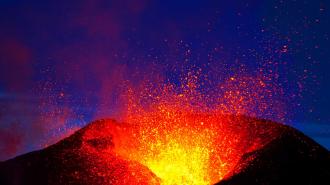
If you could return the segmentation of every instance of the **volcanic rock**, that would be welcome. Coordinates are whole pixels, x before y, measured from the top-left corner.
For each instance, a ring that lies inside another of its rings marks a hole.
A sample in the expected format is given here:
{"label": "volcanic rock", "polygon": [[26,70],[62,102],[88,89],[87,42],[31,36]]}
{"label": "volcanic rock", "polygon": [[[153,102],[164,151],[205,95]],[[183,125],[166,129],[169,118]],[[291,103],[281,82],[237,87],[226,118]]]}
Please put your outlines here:
{"label": "volcanic rock", "polygon": [[[161,180],[145,166],[137,162],[123,158],[112,151],[116,142],[114,141],[120,131],[117,127],[118,124],[113,120],[100,120],[94,122],[79,130],[72,135],[51,146],[41,150],[22,155],[17,157],[0,163],[0,185],[44,185],[75,184],[79,185],[96,184],[161,184]],[[318,144],[298,131],[290,127],[268,121],[245,117],[237,119],[234,116],[233,122],[246,122],[246,124],[239,124],[234,129],[253,130],[249,136],[253,140],[259,140],[254,143],[265,142],[262,148],[249,147],[242,156],[235,168],[227,174],[223,180],[217,184],[222,185],[237,185],[254,184],[258,185],[293,184],[307,185],[330,184],[330,152]],[[268,142],[267,135],[276,133],[276,137],[269,141]],[[101,131],[110,130],[111,134]]]}
{"label": "volcanic rock", "polygon": [[234,170],[227,177],[216,185],[287,185],[291,185],[295,184],[304,185],[321,185],[330,184],[330,152],[300,132],[290,127],[286,127],[286,131],[284,132],[272,141],[263,147],[255,151],[244,154]]}
{"label": "volcanic rock", "polygon": [[[158,184],[159,179],[147,168],[141,164],[123,159],[110,152],[106,153],[106,158],[97,155],[97,151],[107,148],[113,147],[112,136],[88,138],[83,138],[91,131],[96,131],[99,129],[104,129],[105,120],[100,120],[92,123],[78,131],[72,135],[51,146],[41,150],[22,155],[12,159],[0,163],[0,185],[58,185],[63,184],[84,185],[127,184]],[[92,150],[86,150],[86,147],[90,147]],[[111,119],[106,122],[112,122]]]}

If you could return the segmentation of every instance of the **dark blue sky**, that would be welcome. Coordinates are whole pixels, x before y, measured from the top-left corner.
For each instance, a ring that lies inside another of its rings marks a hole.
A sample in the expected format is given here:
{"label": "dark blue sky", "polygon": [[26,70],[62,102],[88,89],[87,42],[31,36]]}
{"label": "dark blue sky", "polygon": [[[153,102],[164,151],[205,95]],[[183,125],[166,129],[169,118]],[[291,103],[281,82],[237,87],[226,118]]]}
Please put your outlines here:
{"label": "dark blue sky", "polygon": [[[65,0],[43,1],[1,0],[0,5],[0,151],[0,160],[41,147],[47,143],[55,141],[67,134],[66,130],[79,128],[91,120],[103,117],[116,117],[120,116],[121,102],[116,99],[123,82],[129,81],[136,84],[146,80],[155,81],[159,75],[175,84],[181,83],[178,77],[192,68],[201,68],[214,83],[221,83],[224,79],[241,72],[257,76],[261,68],[268,75],[274,77],[271,83],[284,90],[281,94],[276,94],[273,99],[281,99],[285,104],[285,122],[298,128],[328,148],[330,148],[330,112],[328,107],[330,90],[329,74],[330,64],[329,40],[330,18],[330,1],[306,0],[271,0],[267,1],[255,0],[230,1],[212,0],[179,1],[175,0],[160,1],[144,0],[119,0],[115,1],[97,0],[69,1]],[[271,101],[272,111],[259,116],[279,121],[276,101]],[[213,88],[211,84],[206,89]]]}

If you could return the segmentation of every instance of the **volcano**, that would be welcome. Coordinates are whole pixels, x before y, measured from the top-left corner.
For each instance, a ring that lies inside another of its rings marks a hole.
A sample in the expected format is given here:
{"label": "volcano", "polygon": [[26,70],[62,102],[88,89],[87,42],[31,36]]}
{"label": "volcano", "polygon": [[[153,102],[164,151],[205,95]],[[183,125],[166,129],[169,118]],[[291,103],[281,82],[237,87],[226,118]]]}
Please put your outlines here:
{"label": "volcano", "polygon": [[[255,184],[259,185],[292,184],[308,185],[325,184],[330,184],[330,155],[329,151],[298,131],[288,126],[270,121],[242,116],[229,116],[215,117],[211,115],[181,115],[183,119],[156,120],[161,126],[156,126],[152,124],[147,127],[141,124],[120,123],[110,119],[104,119],[93,122],[66,138],[53,145],[41,150],[28,153],[0,163],[0,184],[5,185],[42,185],[75,184],[79,185],[90,184],[203,184],[236,185]],[[182,125],[181,121],[187,123]]]}

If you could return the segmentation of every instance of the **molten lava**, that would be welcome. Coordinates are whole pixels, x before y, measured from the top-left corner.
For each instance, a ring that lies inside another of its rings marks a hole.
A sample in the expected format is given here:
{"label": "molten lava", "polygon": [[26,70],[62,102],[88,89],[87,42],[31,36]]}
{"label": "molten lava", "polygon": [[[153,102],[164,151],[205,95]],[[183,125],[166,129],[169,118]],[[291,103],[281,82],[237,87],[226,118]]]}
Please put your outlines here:
{"label": "molten lava", "polygon": [[[111,120],[104,122],[104,126],[97,129],[89,129],[84,135],[84,141],[92,141],[96,139],[101,142],[98,147],[99,151],[90,152],[91,148],[85,147],[87,152],[93,155],[101,156],[103,163],[113,163],[113,155],[125,160],[138,163],[144,165],[156,175],[160,180],[146,178],[140,183],[153,184],[184,184],[210,184],[218,182],[227,175],[235,166],[240,158],[244,153],[252,151],[262,146],[271,140],[277,133],[276,129],[271,129],[263,130],[263,126],[251,119],[244,117],[237,117],[201,114],[176,114],[168,112],[164,112],[164,114],[156,115],[150,114],[138,123],[117,123]],[[110,145],[103,145],[108,147],[106,148],[102,147],[102,142],[107,142],[105,138],[109,138]],[[108,174],[104,170],[101,173]],[[95,173],[100,173],[97,169]]]}
{"label": "molten lava", "polygon": [[[164,87],[159,91],[153,92],[149,89],[138,94],[136,99],[136,93],[128,93],[128,113],[122,123],[118,124],[113,121],[106,121],[99,129],[91,129],[84,134],[85,141],[92,142],[95,138],[99,141],[97,149],[85,146],[86,153],[99,156],[104,163],[112,163],[113,156],[145,166],[154,173],[156,177],[142,178],[138,183],[149,184],[162,184],[166,185],[179,184],[210,184],[218,182],[230,173],[244,153],[250,152],[263,146],[278,134],[276,129],[266,129],[253,119],[237,115],[244,113],[243,106],[246,101],[251,105],[251,99],[247,99],[248,95],[232,88],[225,94],[227,110],[237,109],[237,114],[232,117],[224,111],[224,104],[219,105],[218,108],[208,109],[206,104],[209,98],[196,90],[196,82],[188,81],[179,91],[174,89],[171,85]],[[96,173],[107,174],[105,169],[94,169]],[[102,142],[111,142],[103,148]],[[235,102],[235,106],[230,106],[229,101]],[[136,171],[133,170],[130,175],[136,176]],[[255,93],[251,98],[258,100]],[[149,175],[140,170],[144,177]],[[254,83],[253,88],[259,88]],[[242,84],[247,88],[246,82]],[[256,84],[260,84],[258,79]]]}

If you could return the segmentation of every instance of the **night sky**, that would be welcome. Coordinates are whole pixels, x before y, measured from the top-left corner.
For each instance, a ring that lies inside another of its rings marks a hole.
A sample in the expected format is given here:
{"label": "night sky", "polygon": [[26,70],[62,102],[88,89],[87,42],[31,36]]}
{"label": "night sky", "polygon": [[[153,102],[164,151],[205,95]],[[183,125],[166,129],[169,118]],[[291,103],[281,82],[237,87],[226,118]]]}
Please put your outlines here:
{"label": "night sky", "polygon": [[279,91],[268,102],[270,106],[270,111],[257,113],[257,116],[282,122],[297,128],[329,149],[330,145],[330,112],[328,107],[330,91],[330,41],[330,2],[314,0],[243,0],[239,1],[209,0],[168,0],[164,1],[148,0],[72,0],[29,1],[17,0],[0,0],[0,160],[4,160],[20,154],[40,148],[55,142],[93,120],[106,117],[121,118],[124,107],[119,97],[123,86],[128,83],[135,87],[146,81],[156,83],[163,80],[175,84],[181,84],[180,78],[189,72],[199,70],[208,75],[209,84],[201,86],[201,92],[207,93],[209,89],[216,88],[212,84],[222,83],[227,78],[246,75],[255,76],[260,74],[272,77],[270,81]]}

